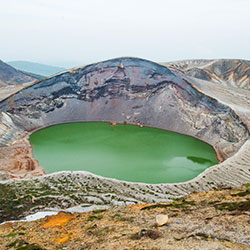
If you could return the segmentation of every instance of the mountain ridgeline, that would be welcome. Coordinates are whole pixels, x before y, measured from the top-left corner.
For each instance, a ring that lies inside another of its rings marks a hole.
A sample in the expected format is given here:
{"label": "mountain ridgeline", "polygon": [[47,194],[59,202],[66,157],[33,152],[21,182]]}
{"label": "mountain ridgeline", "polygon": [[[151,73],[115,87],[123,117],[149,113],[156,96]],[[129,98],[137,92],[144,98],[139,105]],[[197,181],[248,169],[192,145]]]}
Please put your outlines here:
{"label": "mountain ridgeline", "polygon": [[31,82],[33,81],[42,79],[42,77],[40,76],[35,75],[31,73],[23,72],[20,70],[18,70],[0,60],[0,87],[2,87],[8,85],[22,84],[24,83]]}
{"label": "mountain ridgeline", "polygon": [[49,76],[65,70],[65,68],[61,67],[52,66],[44,64],[37,63],[26,61],[12,61],[8,62],[8,64],[17,69],[20,70],[43,76]]}
{"label": "mountain ridgeline", "polygon": [[208,81],[220,84],[226,86],[238,87],[244,89],[250,90],[250,61],[246,60],[232,59],[220,59],[216,60],[186,60],[173,62],[161,63],[168,67],[175,72],[184,73],[185,75]]}

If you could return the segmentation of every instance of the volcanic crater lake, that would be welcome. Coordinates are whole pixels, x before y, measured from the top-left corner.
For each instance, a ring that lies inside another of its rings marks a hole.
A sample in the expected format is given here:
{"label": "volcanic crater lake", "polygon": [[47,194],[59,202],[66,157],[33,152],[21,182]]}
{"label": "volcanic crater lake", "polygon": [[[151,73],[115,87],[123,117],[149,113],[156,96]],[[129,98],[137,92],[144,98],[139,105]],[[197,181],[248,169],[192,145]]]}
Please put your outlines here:
{"label": "volcanic crater lake", "polygon": [[32,145],[34,157],[38,160],[40,165],[45,168],[47,173],[51,173],[66,170],[75,171],[84,170],[98,175],[132,182],[157,183],[170,183],[187,181],[195,177],[212,165],[218,163],[214,149],[209,145],[199,140],[192,137],[172,132],[154,128],[146,127],[140,127],[132,125],[121,125],[111,126],[110,124],[102,122],[86,122],[82,123],[70,123],[57,125],[45,128],[34,133],[30,137],[30,141]]}

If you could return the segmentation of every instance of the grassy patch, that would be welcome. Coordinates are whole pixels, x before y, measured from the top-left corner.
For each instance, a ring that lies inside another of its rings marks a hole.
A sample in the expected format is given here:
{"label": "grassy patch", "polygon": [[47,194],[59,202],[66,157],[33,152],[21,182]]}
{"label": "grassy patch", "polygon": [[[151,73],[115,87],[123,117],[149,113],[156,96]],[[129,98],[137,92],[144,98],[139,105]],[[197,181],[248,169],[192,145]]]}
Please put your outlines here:
{"label": "grassy patch", "polygon": [[233,194],[230,195],[232,196],[238,196],[242,197],[245,196],[250,195],[250,188],[245,191],[240,192]]}
{"label": "grassy patch", "polygon": [[96,228],[97,227],[96,224],[91,226],[90,226],[85,229],[89,230],[92,230]]}
{"label": "grassy patch", "polygon": [[191,207],[189,206],[193,206],[196,205],[195,201],[190,200],[189,202],[189,200],[185,200],[185,198],[178,198],[173,201],[173,202],[168,204],[164,204],[160,203],[148,206],[142,208],[141,210],[148,210],[156,208],[174,208],[185,209]]}
{"label": "grassy patch", "polygon": [[115,215],[109,216],[113,219],[117,217],[120,217],[121,215],[117,213],[113,214]]}
{"label": "grassy patch", "polygon": [[98,227],[94,226],[91,228],[95,230],[92,230],[88,231],[88,235],[89,234],[99,237],[104,236],[111,232],[114,232],[115,230],[115,228],[113,227],[105,227],[101,229],[97,229],[97,228]]}
{"label": "grassy patch", "polygon": [[96,215],[98,216],[93,215],[89,215],[89,218],[88,216],[87,221],[101,220],[103,217],[103,215]]}
{"label": "grassy patch", "polygon": [[215,204],[214,207],[219,210],[225,210],[232,211],[236,210],[241,211],[250,211],[250,200],[246,200],[248,201],[234,202],[229,202],[225,203]]}
{"label": "grassy patch", "polygon": [[102,213],[106,211],[106,209],[97,209],[91,212],[95,213],[93,214],[97,214]]}
{"label": "grassy patch", "polygon": [[13,247],[17,250],[46,250],[42,248],[39,245],[35,244],[30,244],[27,242],[23,240],[17,240],[7,245],[7,249],[13,248]]}

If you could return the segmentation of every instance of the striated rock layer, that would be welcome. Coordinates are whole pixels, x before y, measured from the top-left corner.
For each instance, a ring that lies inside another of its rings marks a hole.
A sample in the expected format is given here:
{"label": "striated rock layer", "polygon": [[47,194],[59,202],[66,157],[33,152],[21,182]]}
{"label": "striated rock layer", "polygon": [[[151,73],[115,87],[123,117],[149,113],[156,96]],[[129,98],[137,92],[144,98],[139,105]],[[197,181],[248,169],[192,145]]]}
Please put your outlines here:
{"label": "striated rock layer", "polygon": [[[39,167],[36,160],[31,156],[31,147],[28,141],[29,134],[38,129],[54,124],[78,121],[103,121],[134,124],[165,129],[193,136],[210,144],[215,148],[219,160],[224,162],[208,169],[199,176],[189,182],[174,184],[164,184],[152,185],[123,182],[96,176],[86,172],[66,172],[52,174],[26,181],[25,186],[23,181],[8,181],[3,184],[11,192],[13,186],[16,191],[16,197],[22,197],[33,192],[37,194],[31,205],[33,211],[45,208],[44,199],[49,207],[66,208],[83,204],[87,206],[94,204],[100,205],[163,201],[195,191],[202,191],[221,185],[237,186],[243,183],[249,182],[250,174],[249,154],[250,150],[249,131],[250,123],[249,119],[250,101],[249,94],[244,92],[234,92],[234,87],[216,89],[217,85],[211,82],[215,88],[209,88],[209,82],[188,76],[183,72],[176,70],[171,70],[161,65],[145,60],[134,58],[119,58],[66,71],[31,85],[4,99],[0,103],[0,170],[5,176],[21,178],[45,174],[43,169]],[[240,93],[242,101],[238,102],[237,97]]]}

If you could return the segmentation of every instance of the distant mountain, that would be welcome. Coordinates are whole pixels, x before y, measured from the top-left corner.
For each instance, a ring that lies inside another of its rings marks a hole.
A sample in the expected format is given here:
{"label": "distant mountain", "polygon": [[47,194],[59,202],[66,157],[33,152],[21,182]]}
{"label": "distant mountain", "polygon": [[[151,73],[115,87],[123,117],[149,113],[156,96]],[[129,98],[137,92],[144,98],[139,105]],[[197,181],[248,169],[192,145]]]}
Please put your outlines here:
{"label": "distant mountain", "polygon": [[186,60],[173,62],[161,63],[169,68],[175,72],[181,72],[188,76],[189,76],[216,83],[227,86],[237,87],[250,90],[250,61],[246,60],[232,59],[219,59],[215,60]]}
{"label": "distant mountain", "polygon": [[28,82],[31,82],[35,80],[39,80],[43,78],[43,77],[21,71],[16,69],[0,60],[0,87],[8,85],[20,84]]}
{"label": "distant mountain", "polygon": [[38,80],[41,80],[46,78],[46,76],[41,75],[29,72],[23,71],[20,70],[20,71],[29,76]]}
{"label": "distant mountain", "polygon": [[24,71],[29,72],[40,75],[45,76],[49,76],[59,72],[65,70],[65,68],[53,66],[37,63],[26,61],[11,61],[6,63],[17,69]]}

